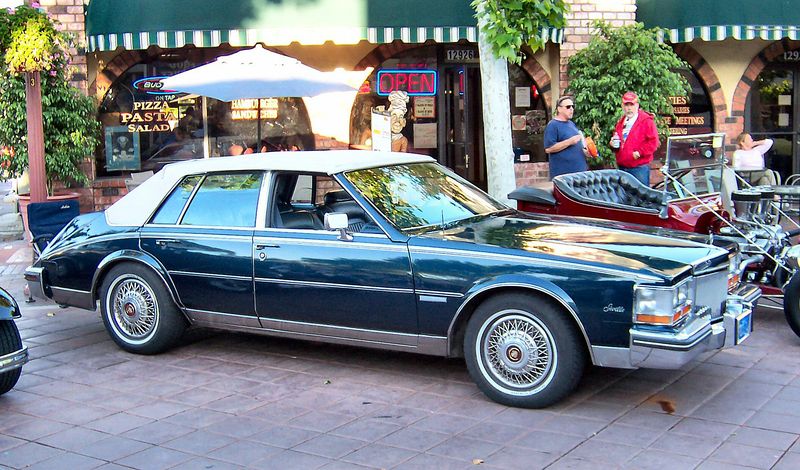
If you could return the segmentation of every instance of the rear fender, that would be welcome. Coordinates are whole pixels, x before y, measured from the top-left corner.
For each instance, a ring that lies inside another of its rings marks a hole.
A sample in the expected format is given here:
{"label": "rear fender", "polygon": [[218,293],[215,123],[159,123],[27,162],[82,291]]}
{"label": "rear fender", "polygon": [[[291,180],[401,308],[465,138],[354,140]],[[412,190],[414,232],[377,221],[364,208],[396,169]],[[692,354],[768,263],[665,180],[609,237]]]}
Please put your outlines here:
{"label": "rear fender", "polygon": [[98,299],[101,285],[106,274],[110,269],[119,264],[125,262],[131,262],[145,265],[158,275],[162,280],[170,293],[172,299],[179,308],[183,309],[183,305],[177,295],[175,287],[167,271],[161,263],[155,258],[147,253],[135,250],[119,250],[108,255],[100,262],[95,272],[92,282],[92,299]]}

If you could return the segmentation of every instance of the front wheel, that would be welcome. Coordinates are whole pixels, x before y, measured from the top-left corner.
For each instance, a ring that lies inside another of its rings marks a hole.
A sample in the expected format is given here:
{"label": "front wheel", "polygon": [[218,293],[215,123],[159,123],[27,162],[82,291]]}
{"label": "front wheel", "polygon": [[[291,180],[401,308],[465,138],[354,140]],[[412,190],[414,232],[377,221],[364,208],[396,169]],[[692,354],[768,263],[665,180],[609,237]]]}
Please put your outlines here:
{"label": "front wheel", "polygon": [[800,271],[795,272],[788,284],[784,288],[784,312],[789,325],[796,335],[800,336]]}
{"label": "front wheel", "polygon": [[[4,320],[0,322],[0,356],[13,353],[22,349],[22,342],[16,325],[14,321]],[[21,368],[17,368],[0,374],[0,395],[10,391],[16,384],[21,374]]]}
{"label": "front wheel", "polygon": [[505,405],[528,408],[541,408],[556,403],[571,393],[581,379],[587,361],[579,332],[565,312],[546,300],[533,296],[521,294],[507,294],[491,298],[480,305],[468,323],[464,343],[464,353],[469,373],[480,389],[492,400]]}
{"label": "front wheel", "polygon": [[102,318],[106,328],[114,341],[124,350],[139,354],[154,354],[162,352],[174,345],[186,329],[186,321],[172,300],[169,292],[161,279],[148,268],[137,264],[126,263],[113,267],[105,277],[101,288],[100,299]]}

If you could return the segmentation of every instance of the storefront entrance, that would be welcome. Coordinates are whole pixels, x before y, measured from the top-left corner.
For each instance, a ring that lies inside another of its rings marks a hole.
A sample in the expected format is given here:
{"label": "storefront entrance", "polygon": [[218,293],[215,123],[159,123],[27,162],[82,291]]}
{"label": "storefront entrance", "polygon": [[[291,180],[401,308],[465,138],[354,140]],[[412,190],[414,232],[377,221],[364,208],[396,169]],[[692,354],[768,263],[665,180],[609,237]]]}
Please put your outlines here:
{"label": "storefront entrance", "polygon": [[442,96],[444,113],[440,131],[444,135],[445,147],[444,164],[477,186],[485,190],[487,186],[486,168],[484,148],[480,78],[480,71],[477,65],[444,66],[443,81],[444,92]]}
{"label": "storefront entrance", "polygon": [[800,97],[800,60],[790,61],[795,51],[787,53],[787,59],[779,63],[773,63],[763,70],[754,84],[747,103],[748,109],[747,116],[749,120],[746,127],[756,140],[767,138],[774,139],[773,149],[767,154],[767,166],[779,172],[784,180],[790,175],[800,172],[800,108],[797,104]]}

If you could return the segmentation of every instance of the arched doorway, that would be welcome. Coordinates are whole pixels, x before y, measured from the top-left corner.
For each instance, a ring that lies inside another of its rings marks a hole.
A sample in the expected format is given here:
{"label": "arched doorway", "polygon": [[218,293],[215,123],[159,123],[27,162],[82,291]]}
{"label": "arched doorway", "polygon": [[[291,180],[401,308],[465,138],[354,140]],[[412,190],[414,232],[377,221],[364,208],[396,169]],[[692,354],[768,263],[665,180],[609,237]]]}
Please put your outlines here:
{"label": "arched doorway", "polygon": [[771,138],[774,142],[772,149],[767,155],[767,166],[779,172],[784,179],[799,170],[800,150],[800,108],[797,104],[800,97],[800,48],[785,51],[764,67],[753,84],[748,95],[745,112],[745,126],[755,139]]}

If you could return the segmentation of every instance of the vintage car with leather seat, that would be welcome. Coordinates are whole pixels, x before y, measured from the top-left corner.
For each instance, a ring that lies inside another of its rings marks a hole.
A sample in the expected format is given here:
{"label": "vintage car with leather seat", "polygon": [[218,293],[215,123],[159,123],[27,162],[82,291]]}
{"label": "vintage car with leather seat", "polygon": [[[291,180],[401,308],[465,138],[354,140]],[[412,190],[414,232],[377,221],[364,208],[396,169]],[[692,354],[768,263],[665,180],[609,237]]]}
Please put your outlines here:
{"label": "vintage car with leather seat", "polygon": [[470,375],[485,394],[502,404],[541,408],[564,398],[578,384],[585,366],[678,368],[705,352],[739,344],[749,335],[752,310],[761,291],[738,281],[736,244],[714,247],[696,235],[668,238],[615,223],[572,223],[566,219],[529,215],[506,207],[427,156],[361,151],[279,153],[199,160],[169,165],[103,212],[79,216],[56,237],[25,275],[33,293],[61,304],[99,310],[109,334],[120,347],[133,353],[154,354],[174,346],[186,328],[193,325],[465,359]]}
{"label": "vintage car with leather seat", "polygon": [[753,187],[725,164],[724,133],[668,137],[666,159],[662,172],[665,180],[658,189],[645,186],[629,173],[610,169],[574,173],[556,176],[549,187],[520,187],[508,195],[517,201],[520,210],[544,214],[587,217],[627,222],[712,235],[709,240],[724,238],[737,242],[743,255],[742,275],[745,281],[757,284],[762,290],[761,306],[782,311],[793,331],[800,337],[800,247],[794,241],[800,233],[800,224],[781,210],[784,205],[776,201],[776,188],[765,186]]}

